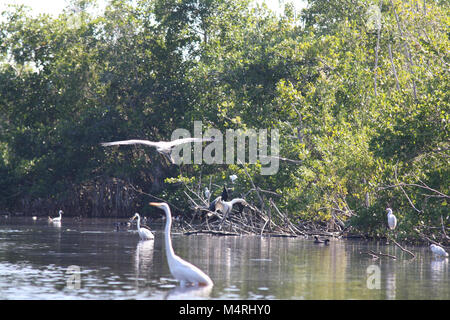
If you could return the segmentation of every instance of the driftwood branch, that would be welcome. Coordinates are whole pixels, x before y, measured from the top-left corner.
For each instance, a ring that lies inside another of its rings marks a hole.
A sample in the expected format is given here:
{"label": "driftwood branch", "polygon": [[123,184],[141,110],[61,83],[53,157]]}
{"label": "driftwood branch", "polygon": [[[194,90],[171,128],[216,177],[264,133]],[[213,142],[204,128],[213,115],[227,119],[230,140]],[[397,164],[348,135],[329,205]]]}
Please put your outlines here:
{"label": "driftwood branch", "polygon": [[381,256],[386,257],[393,259],[397,259],[396,256],[391,255],[380,252],[375,252],[372,250],[370,250],[366,252],[360,252],[360,254],[367,254],[372,256],[374,258],[372,259],[377,259]]}
{"label": "driftwood branch", "polygon": [[417,101],[417,94],[416,85],[414,79],[414,74],[412,68],[413,64],[412,61],[412,57],[402,30],[399,17],[395,9],[395,7],[392,0],[390,0],[394,15],[396,20],[399,33],[403,41],[404,54],[407,62],[408,70],[412,77],[412,81],[413,95],[415,100]]}
{"label": "driftwood branch", "polygon": [[379,256],[371,252],[360,252],[360,254],[366,254],[371,256],[373,260],[375,260],[379,259]]}
{"label": "driftwood branch", "polygon": [[392,238],[388,236],[389,240],[391,241],[398,247],[403,251],[411,255],[413,259],[414,257],[415,259],[415,254],[408,250],[403,247],[399,244]]}
{"label": "driftwood branch", "polygon": [[421,232],[418,228],[414,228],[414,231],[416,231],[420,237],[424,240],[425,240],[430,243],[432,243],[439,246],[444,247],[446,246],[430,238]]}
{"label": "driftwood branch", "polygon": [[369,250],[369,252],[375,255],[377,255],[387,257],[393,259],[397,259],[396,256],[391,255],[380,252],[377,253],[371,250]]}
{"label": "driftwood branch", "polygon": [[138,189],[132,185],[133,184],[127,183],[128,187],[129,187],[136,192],[137,192],[144,195],[151,197],[159,201],[168,203],[170,206],[181,212],[183,212],[184,211],[166,200],[155,196],[151,194],[145,192],[139,189]]}
{"label": "driftwood branch", "polygon": [[234,236],[238,236],[241,234],[234,232],[219,231],[211,230],[195,230],[191,231],[188,231],[183,233],[184,235],[203,234],[221,235]]}
{"label": "driftwood branch", "polygon": [[393,73],[396,81],[396,87],[399,92],[400,90],[399,82],[395,66],[393,59],[391,47],[391,44],[388,44],[388,48],[390,60],[392,68]]}
{"label": "driftwood branch", "polygon": [[[374,75],[374,90],[375,98],[377,95],[377,78],[378,60],[380,44],[381,26],[381,20],[379,24],[379,25],[375,26],[377,27],[377,39],[375,52],[375,56]],[[381,14],[382,5],[383,1],[380,1],[380,12]]]}
{"label": "driftwood branch", "polygon": [[262,212],[264,209],[264,202],[262,197],[259,191],[259,188],[256,187],[253,181],[253,180],[249,174],[245,166],[239,158],[238,160],[242,166],[244,170],[244,171],[249,178],[252,186],[254,190],[256,190],[257,195],[260,201],[261,208],[260,209]]}
{"label": "driftwood branch", "polygon": [[412,183],[404,183],[400,182],[397,184],[393,185],[389,185],[377,188],[380,190],[382,190],[392,188],[411,187],[417,187],[421,188],[437,193],[438,198],[439,197],[446,198],[450,198],[449,196],[440,192],[436,190],[423,185],[416,184]]}
{"label": "driftwood branch", "polygon": [[447,234],[445,228],[446,230],[442,214],[440,217],[441,221],[442,232],[444,236],[448,241],[450,238]]}
{"label": "driftwood branch", "polygon": [[411,200],[404,189],[403,188],[401,184],[399,183],[397,173],[397,166],[395,166],[395,171],[394,169],[395,174],[395,178],[397,182],[397,184],[400,188],[406,197],[411,206],[415,209],[414,210],[418,212],[419,213],[423,212],[422,211],[416,208]]}

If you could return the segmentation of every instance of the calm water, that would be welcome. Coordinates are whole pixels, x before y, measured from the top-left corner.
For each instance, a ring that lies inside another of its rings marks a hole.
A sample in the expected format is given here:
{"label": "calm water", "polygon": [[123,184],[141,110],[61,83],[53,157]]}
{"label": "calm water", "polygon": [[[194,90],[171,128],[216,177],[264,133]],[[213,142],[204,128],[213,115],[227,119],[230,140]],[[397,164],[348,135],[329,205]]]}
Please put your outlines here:
{"label": "calm water", "polygon": [[[178,255],[196,265],[208,274],[214,282],[214,287],[207,289],[182,289],[172,277],[167,265],[164,248],[164,231],[156,227],[154,241],[139,241],[139,237],[135,230],[115,232],[112,223],[118,220],[84,219],[81,223],[65,217],[60,226],[49,224],[44,218],[34,221],[30,218],[5,218],[0,218],[0,299],[332,299],[450,299],[450,283],[448,259],[437,259],[432,257],[428,247],[407,247],[418,255],[413,260],[394,246],[381,243],[339,240],[331,242],[329,246],[315,244],[310,240],[295,238],[262,238],[257,236],[223,237],[204,235],[193,235],[187,236],[174,232],[172,236],[174,250]],[[368,289],[367,282],[369,275],[366,270],[371,264],[380,268],[380,289]],[[397,255],[397,260],[384,258],[374,261],[359,252],[371,250]],[[67,286],[74,277],[70,270],[79,270],[80,287]]]}

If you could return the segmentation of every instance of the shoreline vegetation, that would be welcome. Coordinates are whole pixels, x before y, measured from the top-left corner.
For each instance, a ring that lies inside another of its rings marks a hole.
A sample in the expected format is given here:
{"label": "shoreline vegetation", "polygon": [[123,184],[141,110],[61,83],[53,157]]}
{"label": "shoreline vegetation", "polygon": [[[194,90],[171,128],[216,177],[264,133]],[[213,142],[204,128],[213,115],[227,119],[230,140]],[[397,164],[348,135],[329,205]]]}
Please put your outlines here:
{"label": "shoreline vegetation", "polygon": [[[203,234],[215,236],[233,236],[254,235],[264,237],[300,237],[308,239],[315,237],[322,237],[326,239],[356,239],[368,241],[384,241],[392,243],[408,254],[409,258],[415,258],[415,254],[404,247],[410,245],[436,244],[445,248],[450,248],[450,238],[447,234],[448,229],[442,223],[441,230],[441,239],[432,239],[418,229],[413,229],[417,236],[410,239],[402,239],[403,246],[399,243],[388,233],[376,236],[365,234],[354,228],[350,225],[317,223],[313,221],[301,221],[293,222],[289,216],[288,212],[281,212],[270,196],[265,208],[262,193],[266,193],[272,196],[276,194],[262,190],[253,184],[254,189],[249,190],[247,194],[253,191],[257,192],[262,201],[262,209],[249,204],[245,205],[239,210],[233,210],[227,214],[222,214],[221,210],[211,211],[209,207],[209,200],[203,196],[201,191],[197,193],[187,186],[184,193],[191,203],[188,211],[179,212],[175,219],[177,223],[174,228],[185,235],[194,235]],[[375,260],[381,257],[387,257],[393,259],[398,257],[378,252],[371,251],[359,253],[366,254]],[[129,189],[150,199],[161,201],[164,200],[144,192],[131,185],[127,185]],[[0,212],[0,216],[9,216],[24,217],[24,212]],[[112,216],[101,216],[110,219],[129,219],[128,214]],[[42,218],[47,218],[46,214],[41,211],[34,211],[26,216],[38,215]],[[69,214],[65,215],[81,219],[83,215],[78,215],[76,210],[74,215]],[[151,220],[158,219],[154,215]],[[180,209],[174,206],[176,210]]]}
{"label": "shoreline vegetation", "polygon": [[[0,25],[0,213],[13,215],[54,216],[61,208],[67,216],[102,218],[128,218],[136,212],[151,219],[158,215],[148,201],[168,202],[175,218],[182,220],[186,234],[203,233],[229,235],[356,237],[367,239],[386,239],[401,248],[401,243],[433,243],[449,247],[450,219],[448,204],[450,196],[449,79],[449,1],[360,0],[349,2],[333,0],[309,0],[306,8],[299,13],[288,3],[280,14],[246,0],[111,0],[102,12],[95,11],[96,0],[72,0],[61,15],[34,15],[24,6],[12,6],[3,11]],[[237,154],[225,154],[236,161],[231,164],[191,164],[173,165],[153,148],[139,145],[101,147],[102,142],[138,139],[169,141],[173,132],[181,127],[192,133],[196,121],[201,121],[203,130],[216,129],[224,135],[229,130],[256,131],[266,129],[268,141],[279,132],[279,170],[273,175],[261,175],[262,164],[241,163]],[[207,209],[226,187],[233,198],[244,198],[247,205],[228,214]],[[386,211],[389,206],[399,221],[394,231],[388,229]],[[377,252],[367,252],[368,257],[388,258]]]}

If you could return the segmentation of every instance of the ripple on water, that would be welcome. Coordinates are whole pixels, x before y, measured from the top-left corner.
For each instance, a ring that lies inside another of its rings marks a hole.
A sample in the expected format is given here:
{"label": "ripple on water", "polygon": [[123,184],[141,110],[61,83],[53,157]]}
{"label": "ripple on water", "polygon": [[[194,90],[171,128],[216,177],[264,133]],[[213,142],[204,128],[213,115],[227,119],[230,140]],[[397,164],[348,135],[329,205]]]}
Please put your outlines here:
{"label": "ripple on water", "polygon": [[240,291],[240,289],[233,285],[234,286],[232,286],[225,288],[224,287],[224,291],[231,292],[236,292]]}
{"label": "ripple on water", "polygon": [[8,263],[0,263],[0,273],[2,276],[2,280],[0,283],[0,299],[60,299],[66,297],[60,293],[62,292],[55,290],[55,284],[64,284],[66,280],[65,269],[66,268],[56,267],[52,265],[42,268],[35,268],[24,262],[14,264]]}
{"label": "ripple on water", "polygon": [[160,287],[158,288],[165,289],[171,289],[177,287],[175,284],[162,284],[158,286]]}

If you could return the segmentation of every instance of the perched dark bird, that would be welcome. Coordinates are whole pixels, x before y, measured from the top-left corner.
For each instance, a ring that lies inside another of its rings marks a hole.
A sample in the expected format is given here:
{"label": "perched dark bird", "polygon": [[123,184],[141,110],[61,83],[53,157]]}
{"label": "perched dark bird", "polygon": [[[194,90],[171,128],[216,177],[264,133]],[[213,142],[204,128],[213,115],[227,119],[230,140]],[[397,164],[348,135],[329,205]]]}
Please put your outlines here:
{"label": "perched dark bird", "polygon": [[328,245],[330,240],[329,239],[325,239],[323,240],[318,238],[318,236],[314,236],[315,240],[314,239],[314,243],[318,244],[322,244],[322,243],[326,245]]}
{"label": "perched dark bird", "polygon": [[124,229],[126,229],[131,226],[131,223],[129,221],[125,222],[121,221],[122,222],[115,222],[114,225],[115,231],[120,231]]}
{"label": "perched dark bird", "polygon": [[223,190],[221,196],[218,197],[210,203],[209,210],[214,212],[216,209],[216,205],[219,200],[227,201],[229,196],[229,192],[225,185],[223,188]]}

